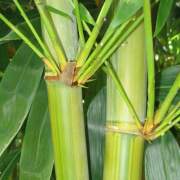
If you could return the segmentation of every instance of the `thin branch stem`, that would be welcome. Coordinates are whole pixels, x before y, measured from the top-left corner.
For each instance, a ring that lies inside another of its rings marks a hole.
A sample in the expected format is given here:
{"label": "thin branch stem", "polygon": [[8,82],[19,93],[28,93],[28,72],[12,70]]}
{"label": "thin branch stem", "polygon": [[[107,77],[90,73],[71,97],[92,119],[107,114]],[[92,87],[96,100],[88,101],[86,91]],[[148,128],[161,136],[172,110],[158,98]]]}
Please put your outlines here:
{"label": "thin branch stem", "polygon": [[110,38],[112,34],[108,34],[108,35],[103,37],[102,41],[97,45],[96,49],[92,52],[90,56],[79,71],[78,73],[79,75],[77,78],[83,73],[85,72],[88,67],[89,69],[90,64],[94,61],[96,61],[96,56],[102,54],[104,54],[104,52],[107,52],[114,43],[115,42],[116,42],[118,38],[122,33],[128,23],[128,22],[124,24],[119,28],[118,28],[116,32],[114,32],[114,34],[110,40]]}
{"label": "thin branch stem", "polygon": [[179,73],[175,81],[174,82],[174,83],[169,91],[169,92],[166,97],[164,101],[157,112],[155,116],[155,120],[154,124],[156,125],[160,123],[163,119],[167,112],[170,106],[178,91],[180,87],[180,73]]}
{"label": "thin branch stem", "polygon": [[127,106],[131,114],[134,119],[137,126],[139,130],[142,130],[143,127],[139,118],[129,98],[121,82],[113,68],[109,63],[109,62],[106,61],[105,64],[106,66],[103,67],[103,71],[104,69],[106,73],[111,77],[115,84],[120,94]]}
{"label": "thin branch stem", "polygon": [[75,10],[75,14],[77,22],[79,35],[80,39],[81,47],[83,47],[85,43],[85,39],[84,35],[83,28],[80,15],[79,9],[79,5],[78,0],[73,0],[74,2]]}
{"label": "thin branch stem", "polygon": [[51,41],[53,45],[61,67],[61,69],[65,69],[64,68],[67,63],[67,60],[66,55],[61,42],[57,33],[57,31],[54,25],[52,18],[50,14],[47,10],[44,3],[43,4],[42,0],[34,0],[39,12],[43,23],[46,28],[47,31]]}
{"label": "thin branch stem", "polygon": [[155,132],[160,130],[169,124],[171,124],[172,120],[173,120],[179,116],[180,114],[180,109],[177,109],[177,106],[176,109],[173,113],[170,113],[164,120],[155,130]]}
{"label": "thin branch stem", "polygon": [[153,43],[152,27],[151,16],[151,5],[150,0],[144,0],[144,16],[145,34],[146,51],[147,57],[146,55],[147,60],[148,72],[148,98],[147,115],[147,119],[146,123],[149,124],[153,124],[154,116],[154,112],[155,94],[155,78],[154,61]]}
{"label": "thin branch stem", "polygon": [[21,14],[21,15],[24,19],[31,31],[35,37],[37,41],[41,47],[44,52],[45,55],[51,63],[54,69],[56,69],[57,73],[59,72],[59,69],[58,69],[56,64],[50,52],[49,51],[49,50],[42,40],[33,26],[31,22],[27,16],[23,9],[18,1],[19,0],[13,0],[16,6]]}
{"label": "thin branch stem", "polygon": [[85,45],[82,51],[77,60],[77,66],[80,67],[84,64],[84,62],[87,58],[89,55],[90,51],[91,51],[94,44],[100,31],[104,21],[111,5],[113,1],[114,0],[105,0],[105,1],[102,8],[95,25],[92,31],[91,35]]}
{"label": "thin branch stem", "polygon": [[115,52],[118,48],[128,37],[138,26],[142,21],[143,19],[143,15],[141,15],[123,34],[121,34],[117,41],[112,43],[113,44],[107,44],[106,46],[110,47],[105,49],[107,50],[105,51],[101,51],[95,59],[96,59],[96,61],[92,61],[94,62],[81,74],[78,73],[76,77],[75,77],[79,83],[79,84],[83,83],[93,75],[107,59]]}
{"label": "thin branch stem", "polygon": [[157,132],[156,131],[154,135],[153,133],[150,137],[150,139],[154,140],[154,139],[158,138],[158,137],[163,135],[176,124],[179,122],[180,122],[180,117],[178,117],[170,124],[169,124],[162,129]]}

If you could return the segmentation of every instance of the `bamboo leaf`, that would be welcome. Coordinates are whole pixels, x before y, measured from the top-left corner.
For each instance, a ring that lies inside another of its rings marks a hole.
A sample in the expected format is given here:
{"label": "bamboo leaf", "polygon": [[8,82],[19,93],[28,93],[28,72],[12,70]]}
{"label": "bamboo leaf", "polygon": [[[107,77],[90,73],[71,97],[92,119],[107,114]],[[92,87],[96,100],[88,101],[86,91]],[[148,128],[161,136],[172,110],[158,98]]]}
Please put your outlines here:
{"label": "bamboo leaf", "polygon": [[105,130],[104,130],[106,118],[106,90],[104,87],[103,89],[99,91],[99,92],[95,97],[89,106],[87,114],[88,129],[89,143],[90,160],[91,168],[90,166],[91,171],[91,175],[93,180],[97,180],[102,179],[103,171],[103,166],[104,142]]}
{"label": "bamboo leaf", "polygon": [[121,0],[121,2],[120,0],[116,9],[115,8],[115,13],[111,23],[109,29],[114,29],[121,25],[122,24],[130,18],[141,8],[143,4],[143,0],[132,0],[134,1],[126,0]]}
{"label": "bamboo leaf", "polygon": [[154,35],[157,36],[160,32],[164,26],[168,18],[172,8],[174,0],[161,0],[160,3],[159,7],[158,12],[157,18],[155,31]]}
{"label": "bamboo leaf", "polygon": [[20,179],[25,180],[50,180],[51,175],[53,166],[53,152],[51,138],[50,126],[47,97],[46,88],[44,81],[42,81],[40,86],[34,99],[30,113],[28,119],[27,125],[26,127],[22,150],[20,162]]}
{"label": "bamboo leaf", "polygon": [[[2,37],[0,39],[0,44],[3,44],[9,42],[7,41],[15,40],[19,40],[21,39],[15,32],[11,30],[11,31]],[[31,39],[34,38],[33,34],[32,34],[27,25],[25,22],[23,22],[18,24],[15,26],[29,38]],[[40,34],[41,29],[40,22],[40,18],[38,17],[34,18],[31,21],[31,22],[35,28],[39,33]]]}
{"label": "bamboo leaf", "polygon": [[1,163],[3,160],[2,166],[4,162],[5,168],[2,170],[1,169],[0,167],[0,171],[2,171],[2,173],[0,176],[0,179],[3,180],[7,180],[10,176],[11,175],[14,168],[19,160],[20,155],[20,151],[18,150],[14,150],[12,151],[7,154],[6,153],[4,159],[1,159]]}
{"label": "bamboo leaf", "polygon": [[87,8],[81,3],[80,2],[79,7],[81,19],[87,23],[88,23],[94,26],[95,25],[95,21],[93,17],[91,15]]}
{"label": "bamboo leaf", "polygon": [[[156,100],[160,102],[162,102],[165,98],[171,87],[177,76],[180,71],[180,65],[176,65],[176,66],[169,67],[165,69],[161,72],[157,74],[156,83]],[[176,96],[173,102],[174,103],[176,103],[180,101],[180,91]]]}
{"label": "bamboo leaf", "polygon": [[180,162],[180,150],[178,145],[173,135],[170,132],[168,133],[162,137],[147,145],[147,148],[145,154],[145,174],[146,180],[156,180],[154,179],[161,180],[178,180],[180,176],[179,166]]}
{"label": "bamboo leaf", "polygon": [[6,70],[0,85],[0,112],[1,116],[0,121],[0,157],[9,145],[20,129],[28,113],[34,97],[43,71],[43,66],[38,57],[24,44],[19,48],[16,54],[12,61]]}
{"label": "bamboo leaf", "polygon": [[48,10],[48,11],[59,15],[69,19],[72,21],[73,21],[71,16],[65,12],[55,8],[49,5],[46,5],[46,7]]}

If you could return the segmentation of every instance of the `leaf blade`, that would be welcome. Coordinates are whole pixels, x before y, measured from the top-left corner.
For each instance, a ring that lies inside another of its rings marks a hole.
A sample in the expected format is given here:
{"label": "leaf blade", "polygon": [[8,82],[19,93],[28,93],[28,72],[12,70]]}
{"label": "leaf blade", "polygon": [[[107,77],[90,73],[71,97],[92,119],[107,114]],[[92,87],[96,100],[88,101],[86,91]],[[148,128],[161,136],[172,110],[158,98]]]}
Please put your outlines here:
{"label": "leaf blade", "polygon": [[20,179],[25,180],[23,179],[29,180],[33,179],[34,180],[49,180],[51,176],[53,165],[53,152],[51,138],[50,126],[47,97],[46,89],[44,81],[42,81],[32,105],[26,128],[24,140],[22,150],[20,162]]}
{"label": "leaf blade", "polygon": [[20,129],[29,111],[32,102],[39,84],[40,80],[43,70],[43,66],[38,57],[24,44],[19,48],[16,54],[12,61],[6,70],[0,85],[0,112],[1,116],[0,121],[0,157],[11,142]]}
{"label": "leaf blade", "polygon": [[174,0],[161,0],[160,3],[158,11],[156,26],[154,36],[157,36],[160,32],[164,26],[168,18],[172,8]]}

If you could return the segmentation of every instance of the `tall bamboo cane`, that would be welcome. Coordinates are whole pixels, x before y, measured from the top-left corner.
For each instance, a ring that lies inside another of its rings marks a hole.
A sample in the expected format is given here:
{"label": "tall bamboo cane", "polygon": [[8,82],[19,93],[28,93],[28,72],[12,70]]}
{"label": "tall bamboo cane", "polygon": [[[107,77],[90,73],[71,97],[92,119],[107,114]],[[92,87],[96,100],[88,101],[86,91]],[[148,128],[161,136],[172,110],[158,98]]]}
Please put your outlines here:
{"label": "tall bamboo cane", "polygon": [[[110,77],[108,77],[107,84],[107,122],[106,131],[105,154],[104,170],[103,179],[106,180],[112,179],[115,180],[141,180],[142,178],[143,157],[144,145],[144,139],[141,137],[135,124],[135,121],[131,115],[125,103],[121,97]],[[144,38],[144,30],[143,25],[140,25],[130,36],[122,47],[119,48],[112,58],[114,68],[125,90],[141,121],[144,121],[146,112],[146,65],[145,61]]]}
{"label": "tall bamboo cane", "polygon": [[[72,87],[67,85],[63,83],[59,80],[55,80],[52,76],[51,80],[47,80],[47,84],[49,104],[50,116],[51,121],[52,137],[54,149],[55,166],[56,176],[57,180],[88,180],[89,178],[88,171],[87,154],[85,136],[84,119],[83,115],[82,96],[81,88],[77,87]],[[44,0],[45,3],[70,15],[73,18],[71,19],[55,14],[51,14],[56,30],[65,52],[67,57],[68,61],[75,61],[75,57],[77,53],[78,47],[78,39],[77,34],[76,23],[73,12],[73,8],[69,1],[65,0]],[[48,37],[47,33],[44,27],[44,37],[55,58],[59,61],[57,55],[54,50],[53,44]]]}

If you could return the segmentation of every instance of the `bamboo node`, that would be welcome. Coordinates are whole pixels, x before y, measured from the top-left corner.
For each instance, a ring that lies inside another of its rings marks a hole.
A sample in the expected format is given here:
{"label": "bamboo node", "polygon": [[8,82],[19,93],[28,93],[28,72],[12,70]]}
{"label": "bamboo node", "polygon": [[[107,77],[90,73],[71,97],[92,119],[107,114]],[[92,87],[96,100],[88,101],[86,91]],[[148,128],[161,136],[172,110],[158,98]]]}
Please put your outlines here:
{"label": "bamboo node", "polygon": [[140,136],[144,137],[140,130],[138,129],[136,124],[132,123],[124,122],[110,122],[106,123],[106,130],[107,132],[116,133],[120,133],[125,134],[123,133],[127,134]]}
{"label": "bamboo node", "polygon": [[77,84],[78,83],[74,82],[74,78],[77,70],[76,67],[76,62],[68,62],[61,73],[57,75],[52,74],[50,73],[46,73],[45,76],[45,80],[52,81],[59,81],[69,86],[76,86]]}

